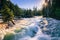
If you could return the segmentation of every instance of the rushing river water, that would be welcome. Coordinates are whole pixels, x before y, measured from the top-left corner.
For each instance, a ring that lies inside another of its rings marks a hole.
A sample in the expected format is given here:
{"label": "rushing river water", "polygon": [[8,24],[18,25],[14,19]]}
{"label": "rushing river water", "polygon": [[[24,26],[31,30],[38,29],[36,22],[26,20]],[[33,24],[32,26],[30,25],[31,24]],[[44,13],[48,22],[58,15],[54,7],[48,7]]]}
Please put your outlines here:
{"label": "rushing river water", "polygon": [[[33,18],[23,18],[23,21],[19,21],[15,22],[18,24],[14,26],[18,26],[20,27],[18,28],[23,27],[20,31],[14,33],[16,34],[14,36],[13,39],[10,40],[60,40],[59,36],[60,38],[60,21],[50,18],[45,18],[39,17],[35,17]],[[24,22],[24,20],[25,20],[25,21]],[[19,24],[19,22],[20,22],[20,23]]]}
{"label": "rushing river water", "polygon": [[[24,20],[29,20],[27,21],[31,23],[29,25],[25,25],[28,27],[26,27],[21,31],[23,32],[20,32],[15,35],[15,40],[51,40],[50,36],[43,33],[41,27],[45,27],[47,25],[47,21],[45,21],[46,23],[43,22],[43,19],[40,20],[39,18],[32,18],[28,19],[28,18]],[[45,20],[45,19],[44,18],[44,20]],[[46,28],[45,29],[46,31]]]}

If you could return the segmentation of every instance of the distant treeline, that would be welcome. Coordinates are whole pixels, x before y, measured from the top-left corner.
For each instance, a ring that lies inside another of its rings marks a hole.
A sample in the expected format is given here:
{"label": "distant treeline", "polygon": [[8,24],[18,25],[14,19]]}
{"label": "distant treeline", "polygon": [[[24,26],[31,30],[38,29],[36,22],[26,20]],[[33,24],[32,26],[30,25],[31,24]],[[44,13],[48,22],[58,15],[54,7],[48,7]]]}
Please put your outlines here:
{"label": "distant treeline", "polygon": [[[45,8],[41,10],[37,10],[37,8],[33,8],[33,10],[29,9],[22,9],[17,6],[19,5],[14,5],[11,1],[3,0],[1,0],[0,5],[0,10],[1,8],[0,12],[2,16],[3,21],[9,21],[14,19],[14,16],[16,18],[20,18],[24,17],[24,18],[36,16],[41,16],[42,15],[46,17],[52,17],[53,18],[60,19],[60,3],[59,5],[60,0],[59,1],[55,0],[52,1],[52,6],[50,7],[51,6],[46,7],[48,8],[48,10],[45,10]],[[49,10],[49,11],[48,15],[50,16],[47,16],[46,14],[48,11]],[[45,11],[46,11],[46,12],[45,13]]]}
{"label": "distant treeline", "polygon": [[3,21],[10,21],[14,19],[15,18],[25,18],[29,17],[38,16],[42,15],[42,11],[41,10],[37,10],[37,8],[32,9],[34,10],[28,9],[23,9],[18,7],[18,5],[14,5],[11,1],[3,0],[1,0],[0,5],[0,10],[1,8],[0,13],[2,16]]}

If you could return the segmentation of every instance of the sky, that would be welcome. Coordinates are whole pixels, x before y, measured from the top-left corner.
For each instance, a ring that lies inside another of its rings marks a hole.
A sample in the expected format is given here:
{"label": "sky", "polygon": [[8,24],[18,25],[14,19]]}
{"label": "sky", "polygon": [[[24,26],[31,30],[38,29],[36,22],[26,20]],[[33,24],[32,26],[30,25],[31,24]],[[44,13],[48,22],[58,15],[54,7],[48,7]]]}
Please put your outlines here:
{"label": "sky", "polygon": [[17,4],[20,8],[29,9],[33,9],[33,7],[37,7],[37,9],[42,9],[42,5],[44,2],[44,0],[11,0],[12,3]]}

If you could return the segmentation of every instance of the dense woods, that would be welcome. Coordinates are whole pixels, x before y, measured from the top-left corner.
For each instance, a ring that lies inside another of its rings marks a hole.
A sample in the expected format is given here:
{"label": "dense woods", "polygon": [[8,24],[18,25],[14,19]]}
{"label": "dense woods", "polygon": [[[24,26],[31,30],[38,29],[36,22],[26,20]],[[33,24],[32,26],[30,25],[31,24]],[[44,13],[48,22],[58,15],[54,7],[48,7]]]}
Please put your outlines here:
{"label": "dense woods", "polygon": [[59,19],[60,21],[60,0],[52,0],[52,9],[51,7],[52,11],[50,14],[50,17],[57,19]]}
{"label": "dense woods", "polygon": [[37,10],[37,8],[32,9],[34,10],[28,9],[22,9],[17,6],[19,5],[15,5],[9,0],[10,1],[5,0],[1,0],[0,4],[1,2],[0,6],[1,10],[0,13],[2,16],[3,21],[6,22],[11,21],[15,18],[20,18],[18,19],[23,18],[25,18],[30,17],[28,18],[35,16],[36,16],[40,15],[38,16],[42,15],[42,11],[41,10]]}
{"label": "dense woods", "polygon": [[[33,10],[29,9],[23,9],[18,7],[18,5],[14,5],[10,0],[9,1],[5,0],[0,0],[0,10],[1,8],[0,13],[2,16],[2,18],[4,22],[11,21],[15,18],[20,18],[24,17],[24,18],[36,16],[40,16],[43,15],[44,17],[50,17],[58,19],[60,19],[60,3],[59,5],[60,0],[52,0],[52,7],[49,3],[51,2],[47,3],[49,4],[45,9],[43,6],[43,10],[37,10],[37,8],[33,8]],[[46,13],[47,13],[47,14],[46,15]],[[49,16],[47,16],[47,15],[48,15]]]}
{"label": "dense woods", "polygon": [[45,17],[49,16],[48,17],[56,18],[54,19],[59,19],[60,21],[60,0],[50,0],[48,3],[48,5],[45,9],[44,6],[42,12],[43,10],[43,16]]}

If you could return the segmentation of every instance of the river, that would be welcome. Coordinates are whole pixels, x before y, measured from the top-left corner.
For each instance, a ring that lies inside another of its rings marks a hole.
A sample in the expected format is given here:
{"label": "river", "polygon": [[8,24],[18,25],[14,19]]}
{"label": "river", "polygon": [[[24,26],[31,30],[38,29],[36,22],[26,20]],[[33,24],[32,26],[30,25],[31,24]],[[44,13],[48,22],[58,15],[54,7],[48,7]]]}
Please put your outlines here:
{"label": "river", "polygon": [[[13,28],[11,28],[10,30],[13,29],[12,31],[13,31],[14,34],[14,37],[11,40],[60,40],[59,36],[60,37],[60,21],[52,18],[44,18],[40,16],[36,16],[32,18],[22,18],[22,20],[15,20],[16,21],[16,25],[15,24]],[[17,29],[21,29],[16,32],[16,30],[15,30],[17,28]],[[14,29],[15,28],[15,29]],[[9,30],[8,30],[9,31]],[[7,34],[6,34],[7,35]]]}

